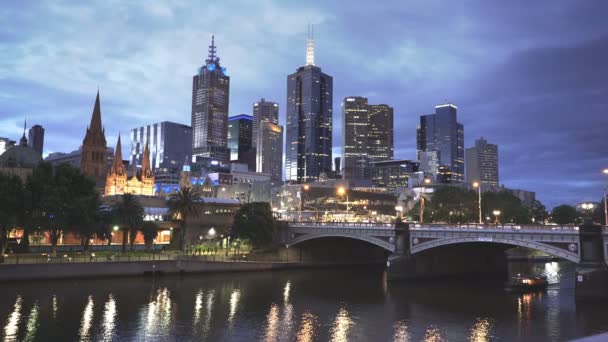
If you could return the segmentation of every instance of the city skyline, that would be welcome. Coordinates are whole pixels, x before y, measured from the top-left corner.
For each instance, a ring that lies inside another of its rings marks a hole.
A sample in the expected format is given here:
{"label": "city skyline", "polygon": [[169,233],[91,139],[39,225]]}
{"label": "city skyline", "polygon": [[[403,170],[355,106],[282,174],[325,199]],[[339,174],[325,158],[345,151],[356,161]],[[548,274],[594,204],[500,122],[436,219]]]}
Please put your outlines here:
{"label": "city skyline", "polygon": [[[393,35],[377,38],[363,32],[355,39],[346,34],[357,19],[357,7],[342,14],[335,8],[311,5],[263,5],[255,11],[269,10],[276,18],[290,22],[289,29],[256,28],[239,36],[230,25],[230,21],[243,19],[237,10],[225,25],[194,20],[181,9],[156,4],[142,9],[140,14],[127,6],[119,9],[144,22],[152,35],[129,28],[129,36],[118,39],[107,32],[98,32],[92,40],[84,21],[93,9],[85,7],[67,13],[60,4],[28,6],[32,13],[46,15],[51,30],[32,25],[22,13],[23,5],[11,4],[0,11],[12,27],[20,27],[20,31],[9,31],[0,40],[0,49],[8,51],[0,69],[0,78],[6,87],[0,99],[0,136],[17,140],[21,135],[23,118],[45,127],[45,155],[51,152],[69,152],[78,148],[91,113],[93,92],[98,84],[102,94],[104,126],[111,146],[121,126],[132,128],[164,120],[188,123],[192,75],[205,57],[209,38],[214,32],[220,46],[223,65],[227,65],[231,81],[230,116],[249,112],[252,101],[264,97],[276,100],[281,108],[279,124],[285,124],[285,76],[304,63],[306,23],[312,20],[316,25],[317,63],[335,79],[334,95],[337,100],[349,95],[372,97],[376,103],[387,103],[395,108],[395,158],[415,159],[415,128],[418,117],[446,99],[459,106],[459,119],[467,128],[465,148],[471,147],[475,138],[484,136],[501,147],[501,179],[507,186],[535,191],[541,200],[550,206],[600,198],[603,181],[599,171],[608,163],[605,152],[607,141],[601,132],[606,125],[606,100],[600,98],[606,87],[602,62],[608,54],[606,44],[608,29],[597,30],[603,10],[598,1],[583,5],[568,4],[558,8],[542,3],[525,6],[526,11],[504,5],[503,12],[492,20],[482,17],[496,14],[489,4],[452,8],[445,4],[414,5],[408,12],[394,8],[394,14],[375,8],[375,15],[387,17],[382,26],[410,20],[422,26],[418,30],[407,24],[397,25],[397,33],[407,38],[392,42]],[[438,12],[454,13],[443,28],[433,28],[429,41],[422,21]],[[341,122],[340,101],[334,101],[333,156],[340,156]],[[37,76],[42,58],[54,67],[43,80]],[[537,27],[534,33],[511,26],[512,20]],[[255,51],[256,44],[266,45],[270,40],[274,43],[264,52]],[[185,38],[176,46],[167,39],[177,34]],[[62,21],[84,30],[77,33],[64,28]],[[119,24],[131,28],[132,21],[115,19]],[[386,51],[381,54],[371,48],[374,44]],[[89,53],[88,47],[100,53],[101,58]],[[185,18],[190,27],[175,24]],[[368,77],[361,79],[359,71],[364,70]],[[497,29],[488,29],[495,19]],[[96,10],[104,10],[104,4],[98,4]],[[521,169],[526,165],[534,165],[533,169]],[[473,71],[472,80],[464,75]],[[246,50],[249,59],[241,59]]]}

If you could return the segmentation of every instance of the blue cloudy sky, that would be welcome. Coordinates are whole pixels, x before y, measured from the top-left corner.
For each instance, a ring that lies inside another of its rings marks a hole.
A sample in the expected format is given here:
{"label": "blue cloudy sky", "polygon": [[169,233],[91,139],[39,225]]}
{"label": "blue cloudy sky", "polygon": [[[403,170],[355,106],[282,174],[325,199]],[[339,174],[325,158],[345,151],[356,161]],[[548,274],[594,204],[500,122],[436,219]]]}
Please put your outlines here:
{"label": "blue cloudy sky", "polygon": [[286,76],[304,63],[307,22],[316,24],[316,64],[334,77],[334,153],[340,154],[341,128],[341,99],[348,95],[368,96],[371,103],[388,103],[395,108],[396,158],[415,159],[415,129],[419,115],[433,112],[434,105],[448,100],[459,106],[459,119],[465,126],[466,147],[481,135],[500,147],[500,181],[509,187],[533,190],[547,206],[601,198],[602,178],[600,170],[608,165],[608,95],[608,2],[603,0],[522,0],[500,1],[474,0],[449,1],[427,0],[376,1],[122,1],[62,1],[4,0],[0,12],[0,137],[20,138],[24,116],[46,128],[45,153],[78,149],[91,114],[95,93],[99,85],[102,103],[102,118],[109,144],[114,145],[119,131],[126,133],[130,128],[163,120],[190,123],[192,76],[205,59],[211,35],[215,34],[219,55],[231,78],[230,114],[251,113],[251,103],[262,96],[280,103],[282,123],[286,98]]}

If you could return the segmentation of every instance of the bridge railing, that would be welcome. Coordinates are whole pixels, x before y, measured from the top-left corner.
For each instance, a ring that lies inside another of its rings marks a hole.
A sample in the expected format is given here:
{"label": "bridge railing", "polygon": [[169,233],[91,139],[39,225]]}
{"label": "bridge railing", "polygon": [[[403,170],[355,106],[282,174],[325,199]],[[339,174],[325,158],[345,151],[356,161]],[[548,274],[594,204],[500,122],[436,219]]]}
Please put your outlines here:
{"label": "bridge railing", "polygon": [[336,228],[334,227],[345,228],[351,228],[374,229],[387,229],[395,227],[393,223],[380,223],[372,222],[368,223],[362,222],[290,222],[289,225],[291,227],[328,227]]}
{"label": "bridge railing", "polygon": [[462,230],[492,230],[515,231],[544,231],[542,232],[556,231],[571,232],[579,230],[578,226],[570,225],[562,225],[558,226],[550,225],[528,225],[506,224],[450,224],[433,223],[429,224],[410,224],[410,229],[416,230],[417,229],[432,229],[443,230],[447,229]]}

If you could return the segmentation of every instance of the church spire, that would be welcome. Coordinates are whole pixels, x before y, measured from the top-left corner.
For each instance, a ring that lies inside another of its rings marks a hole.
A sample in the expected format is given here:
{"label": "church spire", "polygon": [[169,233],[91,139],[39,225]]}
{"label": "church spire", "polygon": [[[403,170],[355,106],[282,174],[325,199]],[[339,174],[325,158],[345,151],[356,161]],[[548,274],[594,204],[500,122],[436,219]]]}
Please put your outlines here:
{"label": "church spire", "polygon": [[92,115],[90,123],[89,129],[95,132],[102,132],[101,116],[100,105],[99,90],[98,90]]}
{"label": "church spire", "polygon": [[121,141],[121,137],[119,132],[113,163],[111,170],[111,173],[116,174],[120,174],[124,173],[124,166],[122,160]]}
{"label": "church spire", "polygon": [[143,155],[142,164],[141,174],[146,177],[150,177],[151,173],[150,158],[149,144],[146,142]]}
{"label": "church spire", "polygon": [[22,136],[20,140],[20,146],[26,146],[28,142],[28,141],[25,134],[26,130],[26,119],[24,119],[23,135]]}
{"label": "church spire", "polygon": [[310,24],[308,28],[307,48],[306,49],[306,65],[313,65],[314,67],[314,28],[313,24]]}

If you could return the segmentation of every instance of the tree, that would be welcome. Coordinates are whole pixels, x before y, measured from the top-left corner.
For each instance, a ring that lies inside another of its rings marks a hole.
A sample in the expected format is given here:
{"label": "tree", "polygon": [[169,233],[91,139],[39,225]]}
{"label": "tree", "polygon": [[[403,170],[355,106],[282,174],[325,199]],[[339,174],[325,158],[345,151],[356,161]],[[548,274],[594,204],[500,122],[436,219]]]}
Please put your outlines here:
{"label": "tree", "polygon": [[575,208],[569,205],[564,204],[554,208],[551,215],[552,217],[552,221],[557,224],[575,224],[578,218],[578,214]]}
{"label": "tree", "polygon": [[[424,211],[430,210],[431,219],[435,221],[455,223],[470,222],[475,222],[477,215],[477,194],[473,191],[451,186],[443,186],[435,189],[430,202],[425,202],[426,207]],[[426,220],[426,212],[425,217]]]}
{"label": "tree", "polygon": [[158,233],[158,229],[157,224],[152,221],[146,221],[142,224],[141,229],[140,229],[144,238],[145,243],[146,247],[146,250],[150,251],[153,244],[154,239],[156,238]]}
{"label": "tree", "polygon": [[190,220],[199,215],[198,204],[204,203],[198,191],[188,188],[183,188],[172,194],[168,200],[167,203],[170,213],[175,221],[179,222],[181,227],[181,235],[180,248],[183,252],[186,248],[188,240],[188,231],[187,226]]}
{"label": "tree", "polygon": [[529,213],[532,220],[537,223],[543,223],[548,219],[549,215],[547,211],[545,206],[539,201],[538,200],[534,200],[531,207],[529,208],[530,212]]}
{"label": "tree", "polygon": [[52,166],[48,163],[42,162],[34,169],[32,175],[26,180],[26,188],[29,195],[27,206],[31,213],[31,223],[43,230],[48,232],[51,245],[51,255],[56,257],[57,243],[64,231],[69,230],[81,234],[90,230],[97,217],[97,212],[100,203],[99,196],[95,189],[95,183],[80,172],[80,170],[67,164],[62,164],[53,170]]}
{"label": "tree", "polygon": [[243,205],[236,213],[231,234],[234,238],[249,240],[255,248],[268,244],[272,241],[276,228],[276,223],[269,203],[263,202],[251,202]]}
{"label": "tree", "polygon": [[116,223],[116,219],[113,211],[111,207],[104,206],[100,208],[98,214],[98,219],[94,233],[97,238],[104,240],[106,240],[108,245],[111,245],[113,236],[113,227]]}
{"label": "tree", "polygon": [[528,224],[532,222],[530,214],[530,209],[523,205],[521,201],[518,197],[507,191],[500,191],[498,192],[486,192],[482,194],[482,217],[489,217],[494,218],[493,212],[496,210],[500,211],[499,221],[503,223]]}
{"label": "tree", "polygon": [[4,255],[8,246],[8,238],[10,231],[16,228],[19,223],[20,214],[23,209],[23,184],[19,176],[0,173],[0,261],[3,261]]}
{"label": "tree", "polygon": [[118,223],[123,231],[122,253],[126,252],[127,232],[131,238],[130,241],[130,249],[134,250],[134,242],[137,232],[143,224],[144,210],[139,201],[133,194],[123,194],[118,202],[114,204],[112,209]]}

